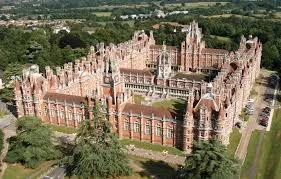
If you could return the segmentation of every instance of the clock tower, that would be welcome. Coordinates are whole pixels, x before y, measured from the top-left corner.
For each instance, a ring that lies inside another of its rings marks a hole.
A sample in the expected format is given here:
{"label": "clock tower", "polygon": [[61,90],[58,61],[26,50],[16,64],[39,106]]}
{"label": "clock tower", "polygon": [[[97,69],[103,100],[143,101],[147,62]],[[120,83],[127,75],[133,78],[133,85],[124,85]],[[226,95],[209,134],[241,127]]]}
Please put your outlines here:
{"label": "clock tower", "polygon": [[111,96],[113,99],[113,103],[115,103],[117,98],[118,93],[123,91],[124,86],[124,82],[125,81],[121,80],[120,70],[118,60],[112,60],[111,58],[107,58],[107,59],[105,62],[104,88],[104,95],[107,96]]}

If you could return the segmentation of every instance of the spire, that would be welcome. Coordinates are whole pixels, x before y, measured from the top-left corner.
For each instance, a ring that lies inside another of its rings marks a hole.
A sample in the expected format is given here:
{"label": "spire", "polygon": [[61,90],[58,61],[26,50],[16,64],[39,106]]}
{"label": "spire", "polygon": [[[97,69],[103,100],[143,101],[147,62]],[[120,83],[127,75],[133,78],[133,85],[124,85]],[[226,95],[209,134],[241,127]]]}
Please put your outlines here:
{"label": "spire", "polygon": [[162,50],[166,52],[166,48],[165,41],[163,41]]}

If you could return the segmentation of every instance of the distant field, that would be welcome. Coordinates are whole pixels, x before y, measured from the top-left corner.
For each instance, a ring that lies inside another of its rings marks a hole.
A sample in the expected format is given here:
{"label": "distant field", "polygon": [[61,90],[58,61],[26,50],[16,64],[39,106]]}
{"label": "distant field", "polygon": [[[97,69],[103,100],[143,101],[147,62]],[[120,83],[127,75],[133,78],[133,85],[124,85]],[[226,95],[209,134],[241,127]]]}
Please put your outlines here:
{"label": "distant field", "polygon": [[99,17],[107,17],[111,16],[112,12],[96,12],[92,13]]}
{"label": "distant field", "polygon": [[189,3],[185,3],[185,7],[184,5],[183,7],[181,3],[177,3],[165,4],[165,7],[168,8],[181,7],[183,9],[201,8],[205,8],[211,6],[215,6],[216,4],[217,3],[222,3],[220,4],[224,5],[229,2],[192,2],[194,3],[191,2]]}
{"label": "distant field", "polygon": [[138,8],[143,7],[147,7],[151,6],[147,3],[141,3],[143,4],[128,5],[115,5],[117,6],[112,5],[108,6],[110,5],[105,5],[94,7],[87,7],[75,8],[71,8],[74,9],[97,9],[102,10],[104,9],[111,10],[115,8]]}
{"label": "distant field", "polygon": [[210,35],[211,37],[216,38],[219,40],[229,42],[231,41],[231,38],[227,37],[218,36],[214,35]]}

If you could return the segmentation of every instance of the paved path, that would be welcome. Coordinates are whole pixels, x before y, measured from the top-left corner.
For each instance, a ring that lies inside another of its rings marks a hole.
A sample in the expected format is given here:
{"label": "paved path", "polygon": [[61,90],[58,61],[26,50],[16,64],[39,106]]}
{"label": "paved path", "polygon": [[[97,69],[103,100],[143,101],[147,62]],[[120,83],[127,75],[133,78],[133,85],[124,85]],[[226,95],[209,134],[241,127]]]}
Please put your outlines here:
{"label": "paved path", "polygon": [[2,162],[0,177],[1,179],[4,173],[6,168],[7,168],[7,164],[4,162],[3,161],[8,151],[9,146],[9,142],[8,144],[7,139],[11,137],[16,135],[16,126],[15,128],[16,118],[11,114],[8,115],[0,119],[0,128],[3,130],[4,134],[4,147],[2,151],[2,152],[0,159],[1,164]]}
{"label": "paved path", "polygon": [[274,89],[270,88],[267,84],[267,80],[270,73],[269,73],[265,71],[261,71],[261,72],[265,77],[259,80],[259,82],[257,86],[257,90],[258,94],[256,97],[254,107],[254,111],[253,115],[250,116],[249,120],[243,129],[241,129],[242,136],[238,146],[235,154],[236,156],[242,163],[243,164],[246,157],[248,146],[251,136],[252,132],[257,129],[262,130],[266,129],[258,124],[259,115],[261,111],[261,109],[267,106],[267,104],[264,100],[265,96],[270,94],[273,95],[274,91]]}

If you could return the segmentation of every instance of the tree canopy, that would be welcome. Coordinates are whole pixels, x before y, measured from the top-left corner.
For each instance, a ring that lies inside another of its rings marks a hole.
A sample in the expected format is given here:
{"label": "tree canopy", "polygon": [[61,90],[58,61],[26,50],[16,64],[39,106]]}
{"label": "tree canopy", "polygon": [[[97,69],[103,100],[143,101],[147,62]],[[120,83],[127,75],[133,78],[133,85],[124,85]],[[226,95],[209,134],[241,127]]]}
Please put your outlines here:
{"label": "tree canopy", "polygon": [[101,106],[97,103],[94,109],[94,116],[93,120],[85,120],[81,123],[76,137],[73,155],[69,158],[68,163],[68,174],[71,175],[73,174],[80,177],[85,178],[104,178],[122,176],[130,174],[131,170],[128,165],[128,161],[124,151],[123,147],[120,143],[115,133],[111,132],[111,127],[109,122],[101,111]]}
{"label": "tree canopy", "polygon": [[202,179],[200,178],[209,179],[218,179],[231,178],[239,173],[239,167],[238,160],[229,154],[228,153],[226,147],[214,138],[208,141],[203,141],[196,143],[193,145],[191,154],[187,155],[183,169],[179,173],[179,178]]}
{"label": "tree canopy", "polygon": [[47,160],[51,160],[60,157],[60,152],[56,148],[53,143],[52,138],[52,132],[49,128],[42,124],[39,118],[33,117],[23,117],[18,119],[17,124],[17,136],[10,138],[9,141],[10,144],[8,152],[6,156],[6,161],[9,163],[23,163],[26,167],[35,168],[42,162]]}

